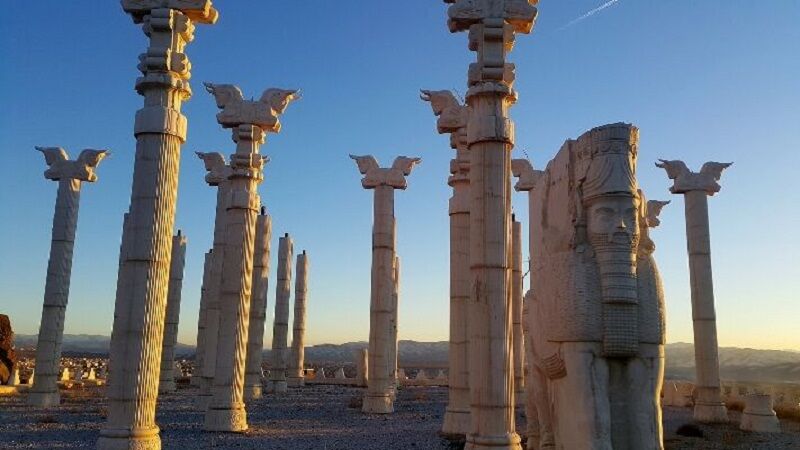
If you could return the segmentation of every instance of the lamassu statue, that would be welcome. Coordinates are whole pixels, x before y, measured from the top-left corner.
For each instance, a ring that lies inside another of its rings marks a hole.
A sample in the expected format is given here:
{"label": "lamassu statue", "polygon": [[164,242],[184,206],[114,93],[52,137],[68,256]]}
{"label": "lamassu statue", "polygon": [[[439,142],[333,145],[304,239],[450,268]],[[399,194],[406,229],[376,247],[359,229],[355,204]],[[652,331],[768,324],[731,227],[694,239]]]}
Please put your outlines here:
{"label": "lamassu statue", "polygon": [[532,394],[536,400],[542,448],[640,450],[663,448],[659,393],[663,380],[664,348],[664,312],[661,282],[652,255],[654,246],[647,233],[648,225],[658,225],[656,215],[664,203],[649,202],[652,208],[648,218],[647,203],[637,186],[636,175],[638,128],[622,123],[595,128],[575,140],[567,141],[539,178],[533,194],[531,222],[533,246],[528,327],[531,333],[533,379]]}

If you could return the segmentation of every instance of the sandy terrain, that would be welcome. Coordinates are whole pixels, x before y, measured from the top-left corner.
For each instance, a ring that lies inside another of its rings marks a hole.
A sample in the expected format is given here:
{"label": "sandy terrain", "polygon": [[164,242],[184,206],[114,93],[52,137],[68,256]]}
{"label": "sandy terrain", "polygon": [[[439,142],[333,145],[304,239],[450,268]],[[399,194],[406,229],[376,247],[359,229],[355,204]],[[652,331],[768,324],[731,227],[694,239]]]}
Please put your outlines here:
{"label": "sandy terrain", "polygon": [[[177,394],[161,396],[157,420],[162,428],[163,449],[179,449],[210,448],[320,450],[353,449],[454,449],[462,447],[442,439],[438,434],[447,397],[447,388],[427,387],[406,387],[399,392],[396,413],[389,416],[369,416],[350,406],[354,399],[360,398],[361,390],[357,388],[315,385],[301,389],[293,389],[285,396],[267,398],[248,406],[248,420],[252,428],[246,434],[202,433],[203,414],[194,410],[192,400],[196,389],[182,386]],[[0,397],[0,449],[58,448],[93,448],[105,410],[104,401],[98,388],[74,389],[64,393],[64,406],[57,412],[37,411],[24,405],[21,397]],[[740,432],[734,425],[702,426],[705,438],[676,437],[675,431],[680,425],[691,422],[691,410],[682,408],[667,408],[665,412],[666,448],[670,450],[695,449],[800,449],[800,423],[783,422],[784,433],[774,436]],[[519,431],[524,430],[525,418],[518,414]],[[732,413],[733,418],[738,419],[738,413]]]}

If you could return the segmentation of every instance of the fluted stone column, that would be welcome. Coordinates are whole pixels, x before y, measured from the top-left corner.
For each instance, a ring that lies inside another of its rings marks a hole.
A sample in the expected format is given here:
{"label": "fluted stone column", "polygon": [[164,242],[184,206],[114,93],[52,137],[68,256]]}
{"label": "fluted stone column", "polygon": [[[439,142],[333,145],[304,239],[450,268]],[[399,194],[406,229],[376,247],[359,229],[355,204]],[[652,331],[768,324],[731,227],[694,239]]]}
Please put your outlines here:
{"label": "fluted stone column", "polygon": [[421,159],[400,156],[395,159],[391,168],[380,168],[376,159],[372,156],[349,156],[356,161],[360,173],[364,175],[362,182],[363,189],[374,189],[374,208],[372,242],[371,296],[370,303],[370,328],[368,358],[368,369],[369,375],[368,388],[364,398],[362,410],[367,413],[393,413],[393,396],[395,381],[391,375],[393,306],[395,301],[394,272],[395,265],[396,231],[394,211],[394,189],[407,189],[406,177]]}
{"label": "fluted stone column", "polygon": [[513,47],[515,33],[530,33],[538,11],[527,0],[445,0],[451,4],[448,10],[450,32],[469,31],[469,48],[477,53],[477,62],[469,65],[467,100],[470,110],[467,134],[470,163],[470,258],[473,280],[469,317],[470,388],[471,392],[471,430],[467,437],[466,450],[490,448],[520,449],[520,439],[515,431],[511,340],[510,251],[511,219],[510,156],[514,141],[513,123],[508,116],[508,110],[517,98],[513,89],[514,65],[506,63],[506,55]]}
{"label": "fluted stone column", "polygon": [[392,299],[392,308],[390,328],[389,351],[389,356],[388,360],[389,366],[389,377],[393,394],[396,395],[396,389],[399,383],[397,376],[399,348],[398,335],[399,298],[400,294],[400,257],[395,255],[394,259],[393,270]]}
{"label": "fluted stone column", "polygon": [[173,238],[169,284],[162,350],[162,357],[159,393],[167,393],[176,391],[175,376],[175,364],[174,359],[177,340],[182,286],[184,273],[186,246],[187,240],[180,230]]}
{"label": "fluted stone column", "polygon": [[77,160],[70,161],[65,149],[37,147],[44,155],[48,168],[44,173],[46,179],[58,181],[58,187],[52,229],[51,246],[45,285],[44,300],[36,350],[35,368],[37,376],[27,398],[27,404],[44,408],[58,406],[60,401],[57,383],[58,379],[66,308],[68,302],[74,244],[78,218],[81,186],[83,182],[94,182],[98,179],[94,172],[97,165],[107,155],[105,150],[83,150]]}
{"label": "fluted stone column", "polygon": [[222,154],[214,152],[205,153],[196,151],[197,156],[203,161],[206,170],[205,181],[211,186],[217,188],[214,229],[213,234],[213,240],[208,269],[208,281],[206,285],[206,302],[204,318],[203,349],[202,357],[198,360],[198,373],[200,377],[199,392],[196,398],[196,408],[205,411],[210,403],[212,394],[211,389],[216,368],[216,361],[220,314],[220,291],[222,276],[222,268],[226,236],[227,205],[231,196],[229,179],[232,169]]}
{"label": "fluted stone column", "polygon": [[522,322],[523,281],[522,262],[522,227],[520,222],[512,215],[512,275],[511,279],[512,313],[512,328],[514,385],[515,399],[515,405],[519,406],[524,405],[525,382],[524,373],[524,353],[525,345],[523,333]]}
{"label": "fluted stone column", "polygon": [[[541,434],[536,398],[537,395],[544,395],[544,393],[536,392],[535,373],[532,363],[533,334],[530,325],[529,310],[533,295],[534,285],[524,294],[522,301],[522,324],[524,348],[524,356],[523,367],[528,369],[524,379],[525,386],[524,399],[517,398],[516,404],[524,403],[527,426],[527,450],[539,450]],[[512,159],[511,166],[513,176],[519,178],[513,188],[519,192],[528,192],[529,209],[529,256],[534,254],[533,244],[534,240],[532,223],[534,211],[534,187],[544,172],[535,170],[528,159]],[[520,271],[523,263],[520,260]],[[522,289],[521,279],[519,287]]]}
{"label": "fluted stone column", "polygon": [[278,117],[295,97],[296,91],[271,89],[267,90],[258,101],[246,101],[237,86],[205,83],[206,89],[215,97],[217,105],[222,111],[217,115],[217,120],[224,128],[231,129],[236,151],[230,156],[229,192],[230,196],[226,203],[225,226],[225,244],[222,257],[222,275],[219,292],[220,309],[216,364],[213,381],[211,402],[206,412],[204,430],[211,431],[243,432],[247,429],[244,395],[245,369],[247,354],[256,224],[260,208],[260,199],[257,189],[263,178],[262,170],[265,158],[258,152],[268,132],[278,133],[280,129]]}
{"label": "fluted stone column", "polygon": [[186,138],[186,118],[180,112],[182,102],[190,97],[191,91],[188,83],[190,64],[184,50],[194,36],[194,23],[215,23],[218,14],[209,0],[122,0],[123,9],[133,17],[134,23],[143,23],[143,30],[150,40],[150,46],[140,58],[139,68],[144,75],[136,81],[136,89],[144,98],[144,107],[136,113],[134,132],[137,139],[128,225],[123,231],[122,244],[125,255],[121,257],[118,285],[126,287],[117,291],[109,361],[111,371],[106,391],[108,399],[108,414],[97,444],[99,449],[160,448],[159,428],[155,423],[155,416],[166,304],[179,168],[180,149]]}
{"label": "fluted stone column", "polygon": [[292,348],[289,355],[287,384],[290,386],[305,386],[304,373],[304,358],[306,310],[308,287],[309,261],[305,250],[297,256],[295,294],[293,324],[293,333]]}
{"label": "fluted stone column", "polygon": [[360,349],[355,352],[356,372],[356,385],[360,387],[366,387],[368,378],[368,349]]}
{"label": "fluted stone column", "polygon": [[200,305],[198,319],[198,328],[196,342],[196,346],[195,361],[191,379],[191,385],[200,387],[203,383],[202,370],[206,348],[206,331],[207,313],[209,298],[210,273],[213,262],[213,249],[204,254],[204,258],[203,275],[201,289]]}
{"label": "fluted stone column", "polygon": [[263,340],[265,328],[268,285],[268,278],[270,267],[271,239],[272,229],[271,218],[262,206],[261,213],[257,219],[253,271],[252,291],[250,311],[250,326],[248,337],[247,357],[245,371],[244,397],[246,401],[262,398],[262,368]]}
{"label": "fluted stone column", "polygon": [[286,393],[288,384],[286,376],[289,306],[291,291],[293,248],[293,241],[287,232],[279,241],[278,266],[277,273],[275,313],[274,318],[270,376],[271,388],[274,393]]}
{"label": "fluted stone column", "polygon": [[456,158],[451,160],[448,184],[454,189],[449,202],[450,232],[450,309],[448,402],[441,432],[446,436],[452,436],[460,439],[468,433],[470,428],[470,405],[467,334],[468,324],[468,306],[472,281],[469,259],[470,245],[470,232],[469,155],[467,145],[468,108],[460,103],[451,91],[431,91],[423,90],[420,98],[430,102],[434,113],[437,117],[437,131],[441,134],[450,133],[450,147],[456,150]]}
{"label": "fluted stone column", "polygon": [[696,381],[694,419],[703,422],[727,422],[727,411],[721,397],[717,336],[710,249],[710,236],[707,197],[716,194],[721,188],[718,182],[724,169],[732,164],[726,163],[706,162],[698,173],[691,172],[682,161],[662,161],[656,165],[665,169],[669,177],[674,183],[670,190],[673,194],[684,194],[692,306],[696,370]]}

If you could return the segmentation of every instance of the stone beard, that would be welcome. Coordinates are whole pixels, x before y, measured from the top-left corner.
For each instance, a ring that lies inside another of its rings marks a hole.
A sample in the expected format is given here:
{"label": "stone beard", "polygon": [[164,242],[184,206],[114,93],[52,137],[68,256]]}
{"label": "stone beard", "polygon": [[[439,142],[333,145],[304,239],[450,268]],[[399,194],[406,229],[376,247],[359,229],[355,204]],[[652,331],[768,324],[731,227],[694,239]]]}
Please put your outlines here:
{"label": "stone beard", "polygon": [[580,449],[663,449],[659,398],[663,375],[663,293],[652,256],[653,245],[647,234],[646,203],[638,189],[635,176],[638,130],[629,124],[614,124],[593,129],[574,141],[567,141],[536,184],[531,221],[533,245],[532,264],[532,291],[528,325],[531,331],[533,384],[530,389],[538,411],[541,448]]}

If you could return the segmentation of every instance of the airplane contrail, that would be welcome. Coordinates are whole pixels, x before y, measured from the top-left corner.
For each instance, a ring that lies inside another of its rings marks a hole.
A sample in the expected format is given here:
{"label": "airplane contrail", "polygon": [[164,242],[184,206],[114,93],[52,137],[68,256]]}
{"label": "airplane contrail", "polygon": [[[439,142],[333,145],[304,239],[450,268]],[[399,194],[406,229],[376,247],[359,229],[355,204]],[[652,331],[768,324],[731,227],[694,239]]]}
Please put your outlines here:
{"label": "airplane contrail", "polygon": [[601,11],[619,2],[619,0],[610,0],[596,8],[591,10],[583,15],[571,21],[565,25],[558,29],[563,30]]}

